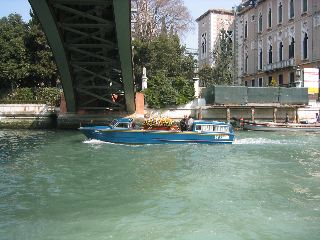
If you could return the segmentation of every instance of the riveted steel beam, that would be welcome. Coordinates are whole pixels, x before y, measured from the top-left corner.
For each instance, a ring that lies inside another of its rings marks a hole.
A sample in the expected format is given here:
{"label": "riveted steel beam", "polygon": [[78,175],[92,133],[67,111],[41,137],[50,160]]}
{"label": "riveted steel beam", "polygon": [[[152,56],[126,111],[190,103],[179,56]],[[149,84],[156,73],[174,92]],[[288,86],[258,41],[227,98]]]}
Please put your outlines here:
{"label": "riveted steel beam", "polygon": [[54,52],[54,56],[62,79],[62,83],[65,97],[67,105],[67,110],[70,112],[76,112],[76,105],[75,94],[73,88],[73,81],[69,66],[68,59],[64,50],[63,42],[61,38],[60,32],[57,26],[53,17],[52,12],[49,6],[46,1],[42,0],[29,0],[31,6],[33,10],[37,15],[43,27],[43,29],[46,35],[52,50]]}
{"label": "riveted steel beam", "polygon": [[131,50],[131,1],[125,1],[113,0],[114,13],[115,17],[117,37],[118,42],[119,54],[121,64],[122,76],[124,84],[125,96],[126,101],[127,111],[134,112],[135,110],[134,86],[133,67]]}

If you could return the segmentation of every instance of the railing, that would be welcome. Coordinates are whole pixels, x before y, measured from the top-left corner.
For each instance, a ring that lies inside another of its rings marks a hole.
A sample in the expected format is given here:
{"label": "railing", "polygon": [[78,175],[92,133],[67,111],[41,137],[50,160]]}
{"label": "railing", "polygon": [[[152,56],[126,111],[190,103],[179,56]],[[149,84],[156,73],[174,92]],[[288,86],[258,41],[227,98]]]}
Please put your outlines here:
{"label": "railing", "polygon": [[274,70],[279,69],[290,67],[292,67],[296,65],[295,63],[295,59],[288,59],[290,60],[285,60],[269,64],[263,66],[263,71],[270,71]]}

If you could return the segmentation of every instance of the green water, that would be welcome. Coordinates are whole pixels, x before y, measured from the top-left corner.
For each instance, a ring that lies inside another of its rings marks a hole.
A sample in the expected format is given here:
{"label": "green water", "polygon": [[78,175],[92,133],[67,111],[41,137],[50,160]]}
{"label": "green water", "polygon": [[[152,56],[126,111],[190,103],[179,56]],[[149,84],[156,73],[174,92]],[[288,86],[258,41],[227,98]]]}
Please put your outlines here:
{"label": "green water", "polygon": [[110,144],[93,141],[86,141],[84,136],[76,131],[0,131],[0,239],[49,240],[155,239],[291,239],[320,239],[320,134],[236,132],[237,139],[234,145],[153,145],[131,146]]}

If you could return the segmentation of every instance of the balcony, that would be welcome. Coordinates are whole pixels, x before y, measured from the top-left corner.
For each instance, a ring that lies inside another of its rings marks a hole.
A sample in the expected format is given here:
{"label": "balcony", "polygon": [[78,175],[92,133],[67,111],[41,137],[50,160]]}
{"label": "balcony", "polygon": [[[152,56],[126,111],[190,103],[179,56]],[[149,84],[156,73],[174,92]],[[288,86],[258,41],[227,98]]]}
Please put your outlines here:
{"label": "balcony", "polygon": [[288,59],[290,60],[285,60],[269,64],[263,66],[263,71],[273,71],[278,69],[289,68],[287,67],[292,67],[296,66],[295,61],[295,59]]}

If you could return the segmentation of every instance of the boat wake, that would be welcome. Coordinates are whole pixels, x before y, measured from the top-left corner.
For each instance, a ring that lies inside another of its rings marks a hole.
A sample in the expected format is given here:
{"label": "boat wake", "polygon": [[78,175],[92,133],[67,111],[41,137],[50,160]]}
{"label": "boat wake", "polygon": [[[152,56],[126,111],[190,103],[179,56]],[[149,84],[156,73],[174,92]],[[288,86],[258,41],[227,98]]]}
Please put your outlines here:
{"label": "boat wake", "polygon": [[110,144],[110,143],[94,139],[86,139],[88,140],[84,140],[83,143],[90,144]]}
{"label": "boat wake", "polygon": [[272,144],[286,144],[288,143],[280,140],[275,140],[263,138],[245,138],[243,139],[236,139],[234,143],[232,144],[245,145],[253,145]]}

